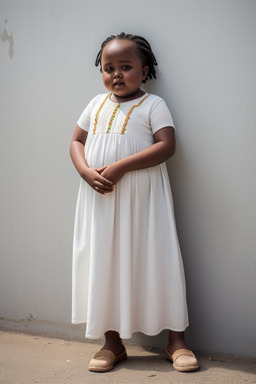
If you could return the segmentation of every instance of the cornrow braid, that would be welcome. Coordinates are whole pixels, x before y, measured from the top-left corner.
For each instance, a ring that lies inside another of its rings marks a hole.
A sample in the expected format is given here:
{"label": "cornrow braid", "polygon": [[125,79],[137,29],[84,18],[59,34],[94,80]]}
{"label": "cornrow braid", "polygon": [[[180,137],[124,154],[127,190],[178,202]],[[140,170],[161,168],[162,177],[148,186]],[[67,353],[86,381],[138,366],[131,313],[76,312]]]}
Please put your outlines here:
{"label": "cornrow braid", "polygon": [[111,41],[115,39],[124,40],[128,40],[135,44],[140,54],[143,66],[148,66],[149,68],[148,74],[143,82],[144,84],[149,79],[156,78],[156,72],[154,67],[158,65],[155,57],[153,53],[150,45],[146,39],[141,36],[137,35],[130,34],[126,34],[123,32],[115,36],[113,35],[110,36],[102,43],[101,48],[97,55],[95,63],[96,66],[101,65],[101,59],[103,50],[106,45]]}

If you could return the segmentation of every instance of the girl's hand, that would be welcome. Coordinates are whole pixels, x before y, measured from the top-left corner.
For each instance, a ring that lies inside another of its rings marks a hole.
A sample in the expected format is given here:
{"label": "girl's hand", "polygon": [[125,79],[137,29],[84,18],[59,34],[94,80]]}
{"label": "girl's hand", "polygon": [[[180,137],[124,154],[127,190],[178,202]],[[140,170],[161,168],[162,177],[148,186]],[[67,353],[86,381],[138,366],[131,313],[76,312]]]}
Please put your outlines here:
{"label": "girl's hand", "polygon": [[115,162],[117,163],[113,163],[106,166],[98,169],[98,171],[102,177],[103,177],[112,182],[113,186],[114,185],[123,177],[125,173],[124,169],[119,162]]}
{"label": "girl's hand", "polygon": [[101,175],[102,169],[101,167],[101,172],[96,168],[90,168],[87,163],[85,157],[85,144],[87,137],[88,133],[78,126],[77,125],[72,138],[70,149],[70,154],[73,162],[78,172],[83,179],[96,191],[101,194],[105,194],[113,191],[114,189],[113,183],[106,177]]}
{"label": "girl's hand", "polygon": [[83,179],[96,191],[101,194],[104,194],[112,192],[114,190],[114,186],[112,182],[105,177],[100,174],[100,169],[90,168],[88,166],[82,175]]}

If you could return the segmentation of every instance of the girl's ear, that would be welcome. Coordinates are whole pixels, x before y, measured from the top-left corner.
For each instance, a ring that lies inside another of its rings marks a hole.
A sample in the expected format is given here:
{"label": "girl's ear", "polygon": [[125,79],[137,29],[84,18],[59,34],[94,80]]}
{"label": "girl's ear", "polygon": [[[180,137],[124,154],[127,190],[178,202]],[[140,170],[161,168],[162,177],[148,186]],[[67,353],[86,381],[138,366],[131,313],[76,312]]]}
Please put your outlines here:
{"label": "girl's ear", "polygon": [[145,80],[147,76],[149,69],[149,67],[148,66],[144,66],[142,69],[142,79]]}

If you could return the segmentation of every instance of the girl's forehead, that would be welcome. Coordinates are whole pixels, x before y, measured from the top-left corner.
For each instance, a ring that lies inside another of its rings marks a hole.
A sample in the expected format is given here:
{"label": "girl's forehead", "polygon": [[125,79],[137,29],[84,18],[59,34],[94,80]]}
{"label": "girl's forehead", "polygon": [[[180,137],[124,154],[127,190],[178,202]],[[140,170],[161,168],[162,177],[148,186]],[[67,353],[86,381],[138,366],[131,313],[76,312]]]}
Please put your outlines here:
{"label": "girl's forehead", "polygon": [[120,56],[124,57],[127,56],[132,57],[130,56],[135,56],[139,59],[139,54],[136,45],[128,40],[124,40],[114,39],[108,43],[107,44],[104,48],[102,52],[102,59],[109,58],[114,58]]}

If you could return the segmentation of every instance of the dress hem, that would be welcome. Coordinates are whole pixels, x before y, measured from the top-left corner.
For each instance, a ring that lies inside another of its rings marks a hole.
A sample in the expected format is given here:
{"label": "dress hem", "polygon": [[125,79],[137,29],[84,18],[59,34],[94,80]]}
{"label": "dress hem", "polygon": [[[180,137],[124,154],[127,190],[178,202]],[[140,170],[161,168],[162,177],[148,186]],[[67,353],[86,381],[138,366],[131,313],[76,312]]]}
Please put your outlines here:
{"label": "dress hem", "polygon": [[[176,327],[164,326],[159,328],[159,330],[155,331],[144,331],[140,329],[137,329],[130,332],[132,333],[123,333],[119,330],[112,328],[114,329],[108,329],[101,335],[96,336],[90,335],[85,332],[85,338],[91,340],[98,340],[103,338],[104,337],[104,333],[108,331],[114,331],[119,333],[121,339],[131,339],[135,333],[141,333],[147,336],[156,336],[165,330],[169,330],[177,332],[184,332],[189,325],[189,323],[188,323],[183,327]],[[87,323],[77,322],[71,322],[74,324],[85,324]]]}

